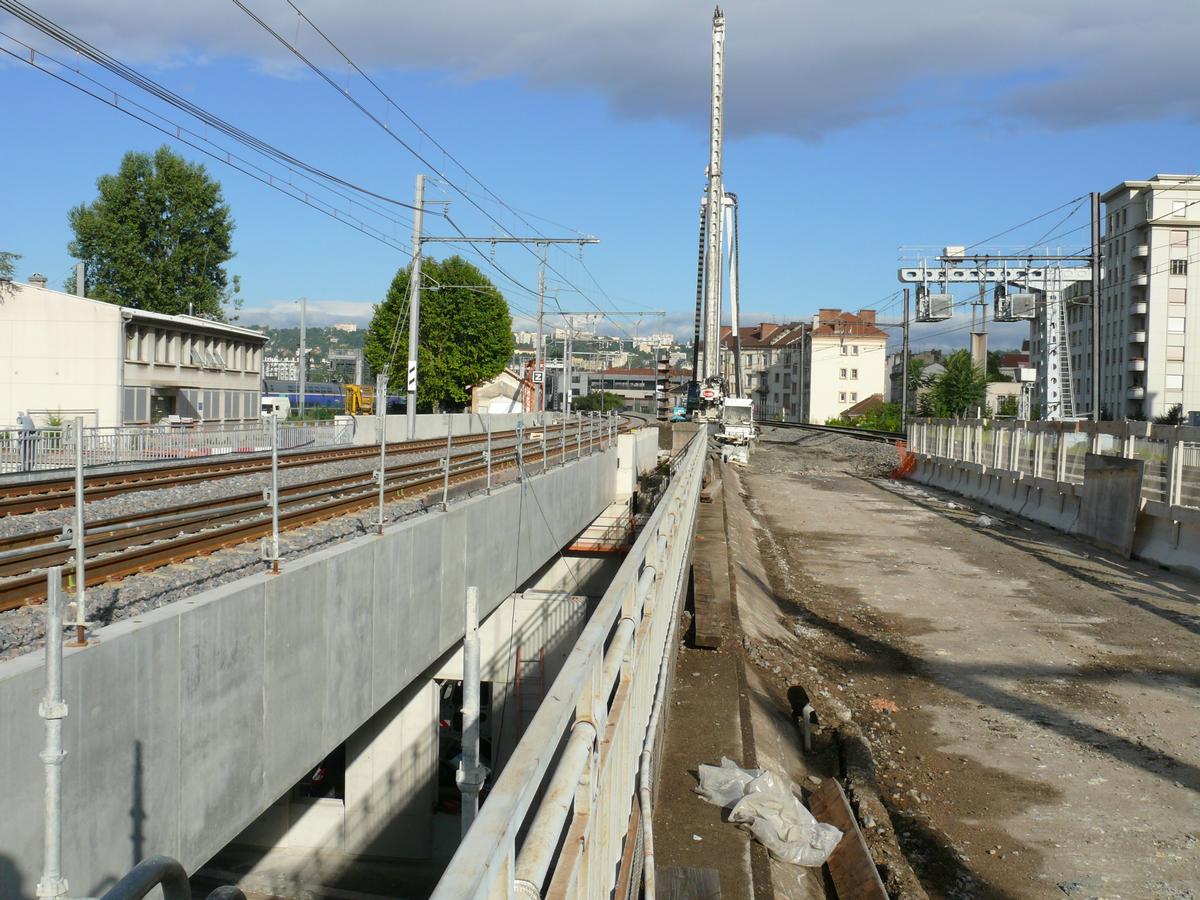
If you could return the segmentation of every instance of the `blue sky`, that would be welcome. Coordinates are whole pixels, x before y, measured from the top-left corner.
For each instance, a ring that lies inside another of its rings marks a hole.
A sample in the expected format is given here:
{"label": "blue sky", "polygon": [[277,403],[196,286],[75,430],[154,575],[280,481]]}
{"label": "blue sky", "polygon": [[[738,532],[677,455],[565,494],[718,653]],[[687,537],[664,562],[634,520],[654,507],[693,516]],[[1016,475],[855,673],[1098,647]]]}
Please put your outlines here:
{"label": "blue sky", "polygon": [[[1186,85],[1200,83],[1193,52],[1181,61],[1169,43],[1140,47],[1132,5],[1065,1],[1054,10],[1023,2],[961,18],[955,5],[931,0],[900,15],[887,3],[851,16],[821,9],[821,22],[793,16],[791,4],[729,5],[727,188],[739,194],[744,319],[804,317],[824,306],[874,306],[896,290],[898,246],[972,243],[1087,192],[1160,172],[1200,171],[1196,100]],[[448,3],[421,22],[402,13],[382,23],[369,3],[323,3],[304,8],[432,135],[511,206],[567,227],[528,217],[545,234],[594,233],[603,243],[583,251],[590,275],[573,251],[552,254],[550,280],[564,309],[665,309],[671,329],[688,333],[694,304],[697,212],[707,153],[708,9],[697,4],[563,6],[528,0],[500,15],[488,4]],[[288,58],[232,5],[115,3],[101,15],[82,0],[59,0],[35,8],[194,102],[303,159],[389,196],[410,201],[417,161],[343,99]],[[173,141],[21,63],[6,59],[0,66],[7,127],[0,153],[1,249],[22,254],[18,278],[40,270],[58,285],[69,271],[67,210],[93,197],[96,176],[115,169],[123,152]],[[308,297],[314,321],[365,320],[406,256],[209,159],[237,221],[231,272],[242,276],[245,324],[294,320],[297,297]],[[1054,231],[1072,206],[1001,239],[1009,247],[1085,224],[1086,205]],[[257,0],[249,5],[312,51],[317,38],[302,33],[281,0]],[[528,287],[537,284],[534,258],[518,247],[500,247],[494,259]],[[487,234],[496,227],[456,195],[449,213],[467,232]],[[74,57],[0,13],[0,29],[67,60]],[[937,325],[918,341],[961,345],[967,335]],[[441,168],[443,157],[411,128],[396,129]],[[518,317],[533,307],[529,295],[500,281]],[[1200,5],[1162,0],[1192,26],[1200,25]],[[489,202],[483,205],[516,234],[529,228]],[[370,98],[369,86],[354,77],[343,81],[357,97]],[[463,171],[446,162],[449,178],[478,193]],[[1014,52],[1011,35],[1048,32]],[[103,81],[140,100],[145,97],[105,72]],[[1086,242],[1085,228],[1060,241],[1070,250]],[[388,225],[407,247],[408,225]],[[429,232],[451,233],[432,215]],[[435,185],[428,196],[445,200],[451,193]],[[659,330],[649,318],[635,327]]]}

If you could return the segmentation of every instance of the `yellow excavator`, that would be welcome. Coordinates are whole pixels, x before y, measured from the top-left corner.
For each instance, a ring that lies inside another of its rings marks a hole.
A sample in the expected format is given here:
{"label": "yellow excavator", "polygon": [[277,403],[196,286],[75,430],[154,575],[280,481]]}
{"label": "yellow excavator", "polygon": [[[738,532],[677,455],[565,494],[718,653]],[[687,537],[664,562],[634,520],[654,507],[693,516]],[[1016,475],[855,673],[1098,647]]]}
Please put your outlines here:
{"label": "yellow excavator", "polygon": [[369,386],[354,384],[343,384],[345,395],[345,411],[352,415],[369,415],[374,413],[375,401],[375,390],[373,386]]}

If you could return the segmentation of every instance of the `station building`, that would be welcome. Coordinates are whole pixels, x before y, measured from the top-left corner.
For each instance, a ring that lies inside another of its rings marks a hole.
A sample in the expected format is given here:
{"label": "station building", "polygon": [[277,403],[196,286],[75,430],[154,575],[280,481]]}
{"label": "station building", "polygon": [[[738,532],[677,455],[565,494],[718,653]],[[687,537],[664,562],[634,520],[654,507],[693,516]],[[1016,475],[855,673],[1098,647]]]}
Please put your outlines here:
{"label": "station building", "polygon": [[266,335],[254,330],[189,315],[167,315],[116,305],[48,289],[44,279],[34,276],[29,283],[12,282],[0,297],[0,427],[16,422],[17,411],[28,411],[40,426],[59,416],[66,421],[80,415],[90,427],[157,423],[173,416],[204,422],[233,422],[260,418],[263,356]]}

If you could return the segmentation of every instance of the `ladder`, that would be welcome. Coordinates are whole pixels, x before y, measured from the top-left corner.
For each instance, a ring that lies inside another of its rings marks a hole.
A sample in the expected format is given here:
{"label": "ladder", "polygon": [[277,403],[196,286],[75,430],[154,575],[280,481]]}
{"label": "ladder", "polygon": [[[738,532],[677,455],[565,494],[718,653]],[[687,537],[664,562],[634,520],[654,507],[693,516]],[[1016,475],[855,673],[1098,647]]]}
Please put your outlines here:
{"label": "ladder", "polygon": [[517,739],[519,740],[532,720],[544,697],[545,683],[544,648],[539,648],[536,655],[523,654],[523,647],[517,647],[514,683],[516,706]]}
{"label": "ladder", "polygon": [[1073,394],[1073,376],[1071,364],[1071,353],[1065,299],[1060,292],[1056,305],[1058,357],[1061,380],[1061,420],[1072,420],[1075,416],[1075,406]]}

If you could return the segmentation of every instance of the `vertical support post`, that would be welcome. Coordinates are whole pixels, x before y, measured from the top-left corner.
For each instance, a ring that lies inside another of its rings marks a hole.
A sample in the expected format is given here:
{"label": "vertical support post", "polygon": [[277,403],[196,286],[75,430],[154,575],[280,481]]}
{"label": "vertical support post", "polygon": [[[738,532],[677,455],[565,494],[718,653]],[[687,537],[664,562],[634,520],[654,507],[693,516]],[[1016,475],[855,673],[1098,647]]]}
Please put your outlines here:
{"label": "vertical support post", "polygon": [[582,453],[583,412],[577,412],[576,417],[576,460],[581,459]]}
{"label": "vertical support post", "polygon": [[901,431],[907,431],[908,421],[908,398],[909,340],[910,288],[903,288],[902,360],[901,413]]}
{"label": "vertical support post", "polygon": [[480,791],[488,771],[480,763],[480,645],[478,615],[478,587],[470,586],[466,590],[463,662],[462,757],[455,779],[462,795],[461,814],[461,835],[466,836],[478,812],[478,800]]}
{"label": "vertical support post", "polygon": [[1101,288],[1100,202],[1100,193],[1092,192],[1090,197],[1091,201],[1091,340],[1090,344],[1091,362],[1091,387],[1092,421],[1096,422],[1100,421],[1100,392],[1101,370],[1100,360],[1101,312],[1100,292]]}
{"label": "vertical support post", "polygon": [[303,423],[305,416],[306,382],[307,377],[306,360],[306,311],[307,301],[305,297],[300,297],[300,325],[298,371],[298,405],[300,422]]}
{"label": "vertical support post", "polygon": [[569,415],[564,412],[560,428],[560,465],[565,466],[566,440],[566,433],[569,426]]}
{"label": "vertical support post", "polygon": [[280,568],[279,510],[278,427],[278,415],[274,411],[271,416],[271,471],[270,494],[272,525],[272,551],[271,555],[272,571],[277,574]]}
{"label": "vertical support post", "polygon": [[415,424],[418,369],[418,356],[421,286],[421,268],[423,237],[423,210],[424,174],[417,174],[415,184],[415,196],[413,218],[412,254],[413,260],[410,271],[410,290],[406,410],[407,436],[409,440],[415,440]]}
{"label": "vertical support post", "polygon": [[86,646],[86,556],[84,510],[85,506],[83,452],[83,416],[76,416],[74,426],[75,437],[74,530],[75,576],[76,632],[75,646]]}
{"label": "vertical support post", "polygon": [[47,578],[45,670],[46,674],[46,692],[38,708],[39,715],[45,722],[46,745],[41,755],[45,772],[44,859],[42,875],[36,888],[38,898],[57,898],[66,896],[68,888],[67,881],[62,875],[61,854],[62,766],[65,755],[62,738],[63,720],[69,712],[62,695],[63,621],[62,614],[62,567],[50,567]]}
{"label": "vertical support post", "polygon": [[490,422],[490,418],[485,422],[486,432],[486,442],[485,453],[487,469],[486,476],[486,486],[485,493],[490,495],[492,487],[492,435]]}
{"label": "vertical support post", "polygon": [[1184,452],[1183,442],[1178,439],[1178,430],[1176,429],[1168,444],[1167,487],[1165,499],[1169,507],[1180,504],[1182,481],[1182,467]]}
{"label": "vertical support post", "polygon": [[386,373],[377,376],[375,397],[374,404],[379,443],[379,468],[377,473],[378,481],[378,517],[377,528],[379,536],[383,534],[385,518],[386,445],[386,404],[388,377]]}
{"label": "vertical support post", "polygon": [[447,435],[446,450],[444,462],[443,479],[443,495],[441,503],[441,507],[443,511],[448,510],[448,493],[451,462],[452,441],[451,424],[448,420],[447,425]]}
{"label": "vertical support post", "polygon": [[538,243],[537,247],[539,251],[538,258],[538,296],[537,319],[537,334],[535,350],[535,373],[541,373],[541,384],[535,383],[535,390],[537,395],[535,399],[534,410],[541,414],[541,425],[545,426],[545,378],[543,358],[544,308],[545,286],[545,270],[548,247],[545,243]]}

